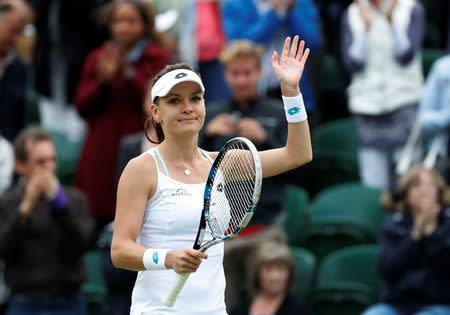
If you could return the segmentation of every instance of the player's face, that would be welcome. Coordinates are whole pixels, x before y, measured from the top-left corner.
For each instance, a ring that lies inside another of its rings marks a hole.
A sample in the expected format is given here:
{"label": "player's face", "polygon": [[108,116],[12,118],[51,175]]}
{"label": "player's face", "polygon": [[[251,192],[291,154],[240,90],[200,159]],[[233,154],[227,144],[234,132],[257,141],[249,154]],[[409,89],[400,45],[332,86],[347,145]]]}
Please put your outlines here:
{"label": "player's face", "polygon": [[120,45],[124,47],[130,48],[144,36],[145,32],[145,24],[135,6],[129,3],[123,3],[116,5],[112,18],[111,25],[111,31],[113,39]]}
{"label": "player's face", "polygon": [[0,54],[6,54],[13,49],[14,49],[23,33],[24,27],[24,22],[22,17],[18,12],[14,10],[8,13],[7,13],[2,17],[0,17]]}
{"label": "player's face", "polygon": [[193,82],[182,82],[173,87],[167,96],[160,98],[157,106],[153,105],[152,113],[155,120],[160,122],[164,132],[164,134],[174,133],[185,134],[186,132],[195,133],[199,132],[203,125],[205,116],[205,106],[203,94],[199,85]]}
{"label": "player's face", "polygon": [[272,295],[278,295],[286,293],[288,284],[289,274],[289,268],[287,264],[282,262],[270,262],[262,265],[260,271],[260,278],[261,290],[267,294]]}
{"label": "player's face", "polygon": [[257,91],[258,83],[261,75],[261,71],[256,58],[241,58],[237,59],[231,60],[226,64],[224,72],[225,79],[230,87],[234,99],[238,101],[247,101],[256,97],[258,93]]}
{"label": "player's face", "polygon": [[54,146],[52,142],[45,140],[46,141],[31,142],[27,143],[27,146],[26,146],[28,158],[25,162],[18,162],[18,172],[22,175],[26,177],[30,177],[33,173],[38,171],[48,173],[55,174],[56,170],[56,154]]}

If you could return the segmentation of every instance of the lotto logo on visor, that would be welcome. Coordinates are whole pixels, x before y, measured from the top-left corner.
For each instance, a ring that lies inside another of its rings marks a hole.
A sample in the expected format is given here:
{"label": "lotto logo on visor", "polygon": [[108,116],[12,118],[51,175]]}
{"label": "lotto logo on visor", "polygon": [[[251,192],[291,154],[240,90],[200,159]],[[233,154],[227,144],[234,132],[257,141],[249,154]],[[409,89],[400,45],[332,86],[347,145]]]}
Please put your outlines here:
{"label": "lotto logo on visor", "polygon": [[187,74],[185,73],[180,73],[176,75],[175,78],[176,79],[180,79],[187,76]]}
{"label": "lotto logo on visor", "polygon": [[197,84],[200,88],[203,94],[205,89],[201,79],[198,74],[190,70],[186,69],[178,69],[169,72],[165,74],[160,78],[158,80],[154,85],[151,90],[151,94],[152,102],[154,102],[157,97],[163,97],[167,96],[174,86],[180,83],[185,82],[193,82]]}

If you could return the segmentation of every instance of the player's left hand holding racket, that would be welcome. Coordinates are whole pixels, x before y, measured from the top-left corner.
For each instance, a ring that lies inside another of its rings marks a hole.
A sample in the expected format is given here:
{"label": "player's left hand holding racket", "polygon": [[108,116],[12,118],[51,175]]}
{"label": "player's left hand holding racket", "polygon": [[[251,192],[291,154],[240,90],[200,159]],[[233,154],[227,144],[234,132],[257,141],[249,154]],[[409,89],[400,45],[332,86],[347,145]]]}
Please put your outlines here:
{"label": "player's left hand holding racket", "polygon": [[[198,231],[193,248],[203,252],[212,246],[231,239],[238,235],[249,222],[253,214],[260,195],[262,180],[262,174],[261,165],[258,153],[252,142],[245,138],[239,137],[230,140],[222,147],[214,161],[207,180],[204,193],[204,206],[202,212]],[[177,274],[177,278],[168,294],[164,303],[169,307],[173,306],[190,273]],[[203,238],[207,228],[210,232],[213,239],[203,243]]]}

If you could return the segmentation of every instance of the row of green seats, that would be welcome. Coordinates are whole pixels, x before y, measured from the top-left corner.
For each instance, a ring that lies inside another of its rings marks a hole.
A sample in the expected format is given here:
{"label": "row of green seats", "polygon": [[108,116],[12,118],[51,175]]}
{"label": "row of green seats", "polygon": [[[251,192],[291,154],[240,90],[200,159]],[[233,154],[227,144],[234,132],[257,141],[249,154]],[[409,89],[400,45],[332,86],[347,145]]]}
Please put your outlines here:
{"label": "row of green seats", "polygon": [[377,269],[379,250],[378,246],[373,244],[346,247],[329,254],[319,263],[314,254],[305,248],[291,246],[291,250],[294,256],[296,277],[295,296],[309,306],[315,315],[359,315],[370,305],[377,302],[383,287],[383,283]]}
{"label": "row of green seats", "polygon": [[365,186],[356,182],[349,182],[340,184],[327,188],[317,195],[310,201],[309,196],[306,191],[294,186],[288,188],[284,203],[285,213],[286,213],[283,227],[286,233],[290,245],[303,247],[311,251],[319,261],[328,254],[339,249],[354,245],[365,244],[373,244],[377,242],[381,227],[388,213],[380,204],[381,190]]}

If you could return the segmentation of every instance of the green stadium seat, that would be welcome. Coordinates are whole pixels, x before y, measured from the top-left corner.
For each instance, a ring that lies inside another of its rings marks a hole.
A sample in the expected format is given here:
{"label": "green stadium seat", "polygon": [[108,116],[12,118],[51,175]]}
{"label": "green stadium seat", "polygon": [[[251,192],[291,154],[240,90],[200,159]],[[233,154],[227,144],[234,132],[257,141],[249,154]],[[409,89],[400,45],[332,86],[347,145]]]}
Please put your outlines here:
{"label": "green stadium seat", "polygon": [[362,245],[345,248],[337,251],[325,257],[319,268],[315,287],[313,290],[311,298],[312,307],[315,315],[360,315],[365,308],[377,301],[382,286],[382,282],[377,271],[377,262],[379,251],[377,245]]}
{"label": "green stadium seat", "polygon": [[289,185],[286,190],[285,197],[283,201],[283,208],[285,212],[285,216],[283,226],[285,232],[288,239],[288,243],[291,245],[301,246],[302,245],[306,227],[308,222],[308,211],[307,206],[309,202],[309,197],[307,192],[298,186]]}
{"label": "green stadium seat", "polygon": [[39,99],[40,97],[38,93],[34,90],[30,88],[27,89],[25,100],[25,125],[27,126],[36,125],[40,125],[41,121],[41,119],[39,109]]}
{"label": "green stadium seat", "polygon": [[103,275],[101,264],[101,255],[100,251],[93,250],[85,254],[85,263],[87,270],[87,280],[83,283],[82,288],[82,292],[84,293],[86,301],[88,306],[88,310],[90,315],[99,315],[105,298],[107,293],[107,288],[104,280]]}
{"label": "green stadium seat", "polygon": [[310,205],[310,211],[309,222],[306,231],[304,246],[312,251],[316,256],[320,260],[329,253],[338,249],[349,246],[376,242],[378,237],[380,228],[384,220],[387,213],[381,206],[380,199],[382,191],[378,189],[367,187],[359,183],[345,183],[328,188],[317,195]]}
{"label": "green stadium seat", "polygon": [[422,59],[423,73],[425,78],[426,78],[432,66],[437,59],[445,55],[446,51],[445,50],[437,49],[423,49],[422,54]]}
{"label": "green stadium seat", "polygon": [[70,185],[73,184],[74,177],[77,169],[77,165],[80,154],[82,148],[83,142],[82,140],[76,140],[72,139],[64,132],[56,130],[48,130],[52,136],[55,144],[56,151],[58,162],[57,175],[61,182],[66,185]]}
{"label": "green stadium seat", "polygon": [[312,290],[317,267],[317,261],[313,253],[301,247],[291,246],[290,248],[294,257],[296,278],[295,279],[294,294],[302,301],[307,302]]}
{"label": "green stadium seat", "polygon": [[312,131],[311,137],[314,156],[313,161],[305,166],[306,178],[308,179],[304,186],[312,196],[326,188],[341,183],[359,181],[359,173],[357,153],[357,146],[356,127],[353,118],[345,118],[328,122],[318,126]]}
{"label": "green stadium seat", "polygon": [[340,92],[345,90],[345,86],[344,81],[345,81],[342,74],[342,69],[340,69],[338,61],[336,57],[332,54],[325,54],[323,57],[322,63],[319,83],[319,87],[318,87],[320,91],[335,91]]}

